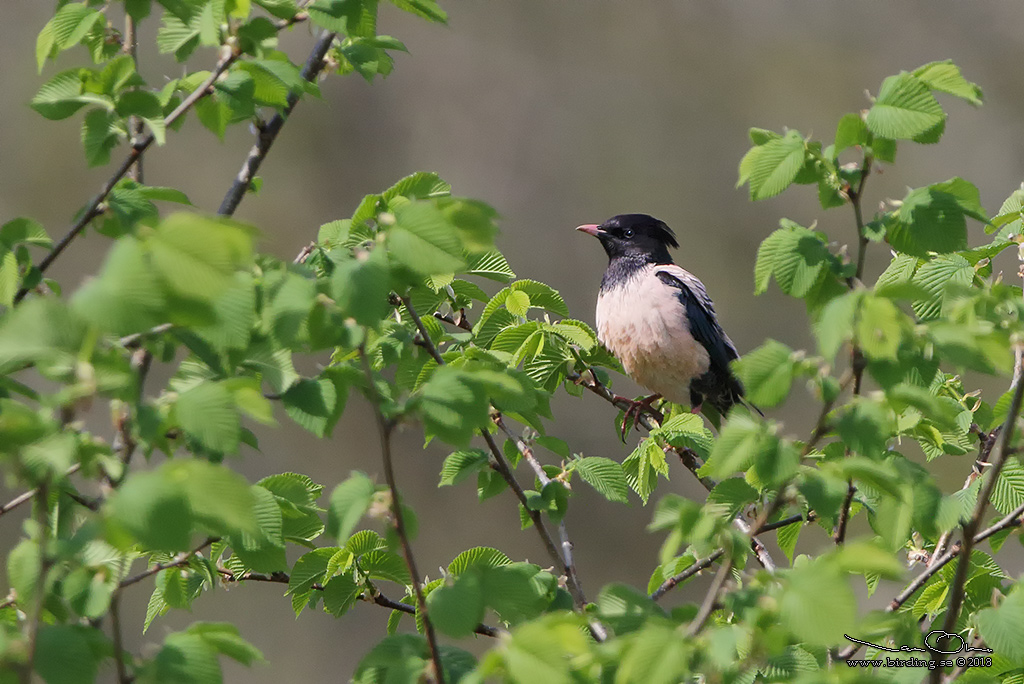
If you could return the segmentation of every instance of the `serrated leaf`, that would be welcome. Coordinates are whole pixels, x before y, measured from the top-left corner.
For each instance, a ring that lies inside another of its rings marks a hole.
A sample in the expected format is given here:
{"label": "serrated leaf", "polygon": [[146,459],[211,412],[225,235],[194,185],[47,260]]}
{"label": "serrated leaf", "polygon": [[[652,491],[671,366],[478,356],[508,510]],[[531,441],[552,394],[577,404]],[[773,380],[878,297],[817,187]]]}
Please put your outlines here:
{"label": "serrated leaf", "polygon": [[958,67],[950,60],[929,63],[918,68],[913,72],[915,76],[932,89],[958,97],[976,106],[982,105],[982,91],[977,85],[966,80],[962,75]]}
{"label": "serrated leaf", "polygon": [[876,100],[868,113],[866,121],[868,128],[876,135],[891,139],[911,139],[924,133],[937,126],[945,120],[945,114],[925,83],[914,75],[906,72],[886,78],[883,82]]}
{"label": "serrated leaf", "polygon": [[327,533],[340,540],[347,539],[369,507],[376,489],[374,482],[367,475],[355,470],[346,480],[337,486],[331,494],[328,512]]}
{"label": "serrated leaf", "polygon": [[743,384],[748,400],[757,405],[768,408],[776,406],[788,395],[794,376],[795,367],[792,350],[785,345],[770,339],[759,348],[744,355],[736,364],[735,369]]}
{"label": "serrated leaf", "polygon": [[486,453],[478,449],[456,451],[445,458],[441,471],[439,487],[447,485],[456,485],[487,466],[489,458]]}
{"label": "serrated leaf", "polygon": [[230,390],[223,383],[213,382],[204,382],[181,394],[175,406],[178,421],[184,431],[199,441],[202,446],[215,453],[233,453],[237,451],[241,434],[241,424],[234,398]]}
{"label": "serrated leaf", "polygon": [[748,180],[751,199],[756,201],[778,195],[793,182],[804,163],[805,143],[797,131],[790,131],[783,137],[771,140],[763,145],[753,148],[749,153],[749,176]]}
{"label": "serrated leaf", "polygon": [[513,563],[505,554],[498,550],[490,547],[474,547],[461,553],[449,564],[447,569],[449,574],[458,576],[473,567],[490,568],[502,567]]}
{"label": "serrated leaf", "polygon": [[581,478],[589,484],[603,496],[610,501],[628,503],[628,484],[622,466],[618,463],[610,459],[599,457],[586,457],[572,461],[572,469],[580,474]]}

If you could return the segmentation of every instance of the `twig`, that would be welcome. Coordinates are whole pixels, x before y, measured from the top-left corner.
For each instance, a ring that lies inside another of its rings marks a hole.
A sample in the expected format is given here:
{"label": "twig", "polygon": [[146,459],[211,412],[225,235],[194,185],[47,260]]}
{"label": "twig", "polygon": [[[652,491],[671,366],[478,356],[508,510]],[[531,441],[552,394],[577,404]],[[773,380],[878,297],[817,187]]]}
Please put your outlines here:
{"label": "twig", "polygon": [[856,191],[850,190],[848,194],[854,211],[858,237],[858,252],[855,276],[857,281],[862,281],[866,257],[866,250],[868,243],[868,239],[865,233],[865,226],[862,213],[862,200],[864,188],[867,178],[871,171],[873,158],[865,151],[861,167],[861,176]]}
{"label": "twig", "polygon": [[[564,551],[568,540],[569,560],[559,551],[558,547],[543,523],[543,518],[539,511],[532,510],[528,505],[525,494],[508,465],[501,450],[488,431],[484,429],[480,431],[493,456],[492,468],[500,475],[515,494],[538,532],[547,551],[556,564],[562,567],[567,579],[567,587],[579,610],[583,610],[587,602],[571,562],[571,543],[564,529],[564,520],[560,528]],[[434,360],[441,366],[445,365],[444,359],[430,337],[429,333],[408,297],[403,296],[398,298],[405,307],[423,340],[423,345]],[[543,478],[541,482],[550,481],[531,452],[527,460],[534,466],[539,478]],[[500,420],[499,413],[498,426],[511,436]],[[595,638],[602,633],[603,628],[599,628],[595,634]],[[524,443],[522,449],[528,449]]]}
{"label": "twig", "polygon": [[205,541],[190,551],[180,553],[169,561],[158,563],[144,571],[136,575],[121,581],[118,586],[119,590],[137,583],[164,570],[188,564],[192,557],[217,541],[217,538],[207,538]]}
{"label": "twig", "polygon": [[[587,603],[573,558],[573,547],[564,519],[559,522],[558,528],[562,551],[560,558],[560,564],[566,577],[568,585],[579,610],[583,610]],[[523,440],[512,433],[505,424],[500,413],[495,413],[492,418],[495,425],[511,439],[520,453],[534,471],[543,488],[552,482],[535,456],[531,448]],[[591,629],[598,641],[604,641],[607,637],[607,630],[595,620],[591,622]]]}
{"label": "twig", "polygon": [[844,543],[853,497],[856,491],[856,488],[851,478],[848,482],[847,491],[840,509],[840,513],[836,528],[834,532],[833,539],[835,544],[840,545]]}
{"label": "twig", "polygon": [[721,566],[701,606],[697,615],[690,625],[687,632],[688,636],[692,637],[697,635],[703,628],[718,602],[718,598],[731,571],[733,562],[730,555]]}
{"label": "twig", "polygon": [[[275,115],[269,122],[259,127],[256,142],[251,149],[234,182],[221,203],[218,214],[229,216],[233,215],[251,185],[253,179],[284,124],[300,99],[300,93],[293,92],[288,95],[284,110]],[[327,32],[317,41],[301,72],[301,77],[310,82],[315,81],[325,66],[324,59],[336,36],[334,32]]]}
{"label": "twig", "polygon": [[[1014,392],[1006,419],[1001,429],[998,442],[994,448],[990,460],[991,466],[981,486],[974,512],[963,526],[963,548],[950,589],[950,597],[943,628],[946,633],[953,633],[963,602],[971,554],[979,528],[993,490],[1005,463],[1024,395],[1024,381],[1018,380],[1014,388]],[[932,684],[940,684],[943,669],[936,667],[928,673]],[[940,660],[942,655],[937,651],[932,652],[932,662]]]}
{"label": "twig", "polygon": [[120,616],[120,591],[114,591],[111,597],[109,612],[111,619],[111,626],[113,637],[114,658],[117,675],[117,680],[119,684],[127,684],[131,681],[126,670],[124,660],[126,652],[123,645],[123,640]]}
{"label": "twig", "polygon": [[[365,600],[371,601],[377,605],[406,613],[415,616],[416,610],[414,606],[401,602],[390,599],[377,591],[371,598]],[[501,629],[493,627],[480,623],[474,629],[474,633],[491,637],[498,637],[506,632]]]}
{"label": "twig", "polygon": [[381,448],[384,473],[391,497],[391,508],[394,529],[400,541],[405,561],[410,575],[435,671],[435,677],[438,684],[444,684],[444,671],[433,625],[429,617],[422,586],[405,525],[401,502],[393,468],[391,449],[391,434],[394,424],[384,416],[383,409],[384,398],[379,394],[370,364],[364,348],[360,347],[359,352],[375,416]]}
{"label": "twig", "polygon": [[[132,16],[126,13],[125,19],[124,44],[124,51],[131,59],[135,66],[136,73],[138,70],[138,40],[135,22]],[[129,122],[130,143],[134,146],[144,131],[144,123],[137,115],[130,115]],[[143,159],[140,155],[128,171],[129,177],[139,183],[143,183]]]}
{"label": "twig", "polygon": [[[36,494],[38,490],[34,489],[26,492],[16,497],[0,507],[0,516],[1,516],[20,506],[33,498]],[[65,471],[65,477],[72,475],[81,468],[81,463],[75,463]]]}
{"label": "twig", "polygon": [[[887,613],[896,611],[902,606],[935,574],[943,567],[955,558],[963,554],[963,545],[957,541],[947,552],[937,557],[896,596],[885,609]],[[1006,529],[1024,525],[1024,503],[973,537],[972,547],[984,541],[990,537]],[[845,660],[853,656],[859,649],[859,645],[853,645],[838,654],[838,659]],[[963,558],[970,558],[965,554]]]}
{"label": "twig", "polygon": [[650,596],[652,600],[657,601],[676,586],[708,567],[724,554],[724,549],[720,548],[713,552],[705,558],[696,562],[678,574],[664,581]]}
{"label": "twig", "polygon": [[[268,574],[252,573],[251,572],[238,575],[224,568],[218,568],[218,572],[222,575],[223,581],[235,583],[250,581],[286,584],[290,584],[290,577],[288,573],[282,572],[276,572]],[[415,606],[389,598],[374,588],[373,594],[362,593],[359,598],[364,601],[412,615],[416,614]],[[502,629],[479,623],[474,629],[475,633],[486,636],[497,637],[506,632]],[[324,589],[323,585],[315,584],[311,587],[319,592]]]}
{"label": "twig", "polygon": [[[36,268],[41,272],[45,272],[87,225],[94,218],[102,213],[102,204],[114,187],[128,172],[155,140],[154,134],[150,133],[134,143],[129,153],[98,193],[89,203],[72,227],[39,263]],[[164,120],[164,125],[169,127],[198,101],[210,93],[214,83],[239,57],[231,51],[220,59],[209,76],[178,105]],[[13,301],[17,305],[25,296],[29,290],[23,287],[16,294]]]}
{"label": "twig", "polygon": [[[624,410],[630,406],[629,401],[612,393],[608,388],[598,381],[591,371],[591,379],[585,378],[581,373],[571,372],[567,374],[567,379],[582,386],[616,407]],[[759,563],[770,572],[774,572],[776,568],[774,561],[764,545],[754,537],[750,535],[751,527],[739,516],[732,522],[740,531],[751,537],[751,547]],[[709,491],[717,485],[717,481],[697,474],[700,464],[695,453],[687,449],[669,449],[677,454],[681,462],[694,476],[703,487]],[[639,424],[644,426],[649,431],[656,427],[647,414],[640,414]]]}
{"label": "twig", "polygon": [[37,645],[38,629],[46,592],[46,579],[50,569],[51,561],[47,547],[50,528],[48,490],[48,483],[44,483],[34,491],[37,502],[37,508],[36,512],[39,538],[39,550],[38,559],[39,569],[32,598],[30,610],[25,623],[25,638],[27,645],[27,654],[25,666],[21,673],[21,681],[25,684],[31,684]]}

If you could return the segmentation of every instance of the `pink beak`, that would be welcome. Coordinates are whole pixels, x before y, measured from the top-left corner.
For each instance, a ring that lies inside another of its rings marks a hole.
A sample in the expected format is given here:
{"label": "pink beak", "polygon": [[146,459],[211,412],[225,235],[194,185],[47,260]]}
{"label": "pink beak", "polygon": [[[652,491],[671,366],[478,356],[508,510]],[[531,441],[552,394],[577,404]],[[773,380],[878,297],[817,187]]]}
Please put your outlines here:
{"label": "pink beak", "polygon": [[600,226],[596,224],[585,224],[577,227],[576,230],[579,231],[584,232],[593,236],[597,237],[601,231]]}

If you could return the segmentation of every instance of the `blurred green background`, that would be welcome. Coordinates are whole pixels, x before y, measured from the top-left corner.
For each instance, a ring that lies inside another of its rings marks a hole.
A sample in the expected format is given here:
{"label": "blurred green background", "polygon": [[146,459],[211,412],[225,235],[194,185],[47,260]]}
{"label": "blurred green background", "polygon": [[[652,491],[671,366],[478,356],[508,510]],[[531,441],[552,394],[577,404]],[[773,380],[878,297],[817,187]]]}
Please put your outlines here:
{"label": "blurred green background", "polygon": [[[477,2],[448,0],[449,27],[430,25],[382,4],[378,31],[404,40],[412,55],[398,55],[393,75],[370,86],[356,76],[324,82],[324,100],[302,101],[264,165],[261,195],[247,197],[237,215],[263,230],[262,250],[288,259],[315,236],[319,224],[351,214],[359,200],[415,170],[436,170],[461,195],[487,200],[502,214],[500,244],[519,276],[545,281],[561,291],[575,316],[590,322],[605,257],[597,244],[572,229],[623,212],[653,213],[676,229],[682,244],[676,259],[703,279],[715,301],[724,326],[743,352],[771,337],[798,348],[811,345],[803,306],[774,291],[755,299],[751,274],[757,247],[782,216],[818,225],[843,243],[856,231],[849,210],[821,211],[813,188],[795,188],[779,198],[754,205],[735,184],[737,163],[748,147],[747,128],[792,126],[829,143],[840,115],[864,108],[884,76],[948,57],[984,89],[987,104],[978,111],[948,97],[948,128],[940,146],[902,145],[896,165],[868,182],[866,207],[904,195],[906,189],[960,175],[977,184],[990,214],[1024,178],[1024,86],[1022,82],[1024,5],[1014,2],[967,3],[935,0],[895,3],[731,0],[727,2]],[[56,237],[110,173],[110,168],[86,169],[79,143],[80,117],[49,123],[26,106],[41,82],[34,63],[35,36],[53,10],[47,0],[4,0],[0,37],[0,219],[32,215]],[[295,620],[281,585],[257,584],[212,592],[197,602],[193,615],[174,611],[140,635],[150,583],[128,591],[123,610],[128,647],[137,650],[194,620],[233,620],[271,662],[250,671],[226,663],[228,682],[346,681],[363,653],[383,635],[388,610],[362,603],[340,621],[315,611]],[[423,448],[420,428],[407,425],[397,444],[398,483],[420,517],[417,563],[432,578],[463,548],[495,543],[509,556],[549,565],[533,530],[519,531],[517,508],[509,495],[477,504],[474,487],[436,488],[444,449]],[[644,532],[652,510],[611,504],[587,491],[578,491],[568,518],[582,580],[591,599],[607,581],[645,587],[661,540]],[[380,476],[378,445],[367,405],[356,396],[331,440],[318,441],[280,415],[281,429],[260,429],[261,453],[247,452],[237,465],[250,479],[295,469],[332,488],[354,468]],[[145,157],[146,182],[182,188],[202,210],[215,211],[253,141],[245,126],[235,127],[220,144],[191,116],[183,129]],[[550,433],[568,440],[574,451],[622,460],[632,449],[616,440],[610,407],[591,395],[576,399],[562,395]],[[70,291],[99,266],[110,241],[90,234],[62,258],[53,272]],[[143,24],[140,72],[154,86],[182,69],[151,47],[157,21]],[[792,435],[805,435],[818,409],[800,386],[785,408],[769,412]],[[307,25],[286,34],[281,45],[300,63],[314,40]],[[659,488],[703,498],[703,491],[680,465],[673,464],[672,481]],[[970,468],[969,456],[936,462],[950,488],[957,487]],[[11,548],[28,507],[0,520],[0,551]],[[78,47],[47,67],[43,77],[89,60]],[[884,246],[871,246],[868,274],[879,272],[889,260]],[[804,534],[800,549],[813,551],[827,540],[820,532]],[[216,59],[210,50],[193,58],[192,69],[208,68]],[[105,436],[111,427],[98,415],[90,428]],[[994,402],[1002,383],[987,382],[985,397]],[[972,245],[985,240],[980,225],[970,226]],[[635,386],[619,378],[616,390],[635,394]],[[1013,260],[1001,264],[1008,278],[1016,276]],[[687,591],[704,590],[705,577]],[[680,590],[666,604],[687,598]],[[868,530],[861,518],[853,534]]]}

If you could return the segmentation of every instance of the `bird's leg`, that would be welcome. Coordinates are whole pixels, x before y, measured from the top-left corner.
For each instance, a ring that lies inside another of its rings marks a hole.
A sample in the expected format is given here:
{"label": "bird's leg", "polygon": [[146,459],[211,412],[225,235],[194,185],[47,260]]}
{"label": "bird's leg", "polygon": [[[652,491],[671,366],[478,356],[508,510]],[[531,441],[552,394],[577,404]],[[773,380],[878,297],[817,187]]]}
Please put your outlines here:
{"label": "bird's leg", "polygon": [[616,396],[616,400],[621,399],[627,401],[630,405],[625,409],[622,423],[621,436],[624,442],[627,432],[630,418],[632,417],[633,429],[636,429],[639,424],[640,418],[643,413],[648,412],[660,419],[660,417],[650,404],[662,398],[662,394],[653,394],[645,398],[638,400],[630,400],[620,396]]}

